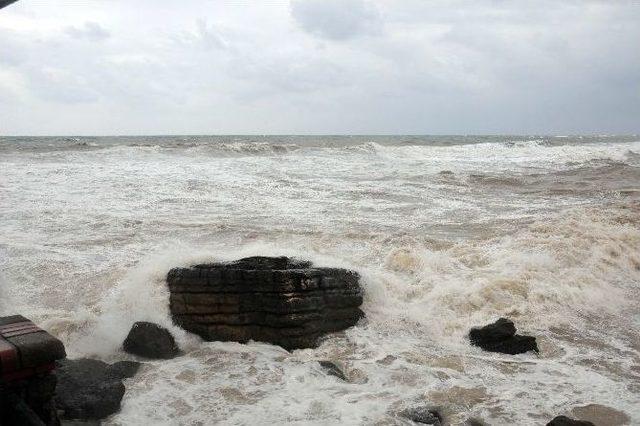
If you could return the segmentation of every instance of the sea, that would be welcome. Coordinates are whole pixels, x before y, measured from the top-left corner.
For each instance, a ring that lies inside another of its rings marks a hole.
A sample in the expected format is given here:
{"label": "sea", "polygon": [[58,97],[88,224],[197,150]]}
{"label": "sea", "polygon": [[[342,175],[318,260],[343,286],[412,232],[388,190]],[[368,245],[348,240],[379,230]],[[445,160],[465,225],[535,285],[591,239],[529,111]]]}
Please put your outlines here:
{"label": "sea", "polygon": [[[640,425],[640,136],[210,136],[0,137],[0,315],[21,313],[64,341],[69,358],[92,357],[111,362],[133,358],[120,347],[134,321],[153,321],[172,330],[184,354],[172,360],[147,361],[136,376],[127,380],[121,411],[104,420],[104,425],[395,425],[412,424],[397,413],[415,406],[437,407],[449,424],[459,425],[474,417],[488,425],[543,425],[558,414],[590,419],[599,425]],[[205,262],[231,260],[253,255],[286,255],[312,261],[319,266],[346,267],[360,272],[366,318],[353,328],[327,337],[318,348],[290,351],[264,343],[205,342],[171,324],[165,275],[171,268]],[[492,322],[501,317],[513,319],[520,333],[537,337],[540,352],[512,356],[487,352],[468,344],[469,328]],[[348,382],[324,373],[318,360],[331,360],[344,369]]]}

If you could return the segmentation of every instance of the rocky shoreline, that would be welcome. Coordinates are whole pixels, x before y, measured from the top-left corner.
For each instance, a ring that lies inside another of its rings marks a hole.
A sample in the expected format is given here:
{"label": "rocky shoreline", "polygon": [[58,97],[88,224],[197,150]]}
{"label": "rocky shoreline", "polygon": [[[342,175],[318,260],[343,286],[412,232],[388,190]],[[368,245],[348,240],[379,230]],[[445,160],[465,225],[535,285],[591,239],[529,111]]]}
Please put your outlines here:
{"label": "rocky shoreline", "polygon": [[[354,326],[365,314],[359,309],[363,302],[363,293],[357,272],[334,268],[315,268],[311,263],[288,258],[252,257],[232,262],[197,265],[187,268],[174,268],[167,274],[167,284],[170,291],[170,310],[176,324],[206,340],[236,341],[243,344],[250,340],[261,341],[280,346],[287,350],[316,347],[325,335]],[[123,361],[110,364],[94,359],[67,359],[61,342],[20,316],[0,318],[0,374],[0,425],[22,425],[99,424],[100,420],[118,412],[126,389],[123,380],[135,376],[142,364],[134,361]],[[507,318],[500,318],[493,323],[471,329],[468,336],[469,343],[486,351],[512,355],[539,351],[535,337],[516,334],[516,325]],[[170,359],[182,354],[171,332],[156,324],[142,321],[134,323],[122,346],[123,351],[143,359],[156,360]],[[395,413],[396,418],[415,423],[440,426],[450,424],[440,407],[420,405],[402,409]],[[345,383],[350,383],[349,375],[335,362],[328,360],[317,360],[325,374]],[[560,415],[548,421],[547,426],[594,426],[592,422],[574,419]],[[465,424],[469,426],[487,425],[481,419],[468,419]],[[21,355],[18,363],[15,353]]]}

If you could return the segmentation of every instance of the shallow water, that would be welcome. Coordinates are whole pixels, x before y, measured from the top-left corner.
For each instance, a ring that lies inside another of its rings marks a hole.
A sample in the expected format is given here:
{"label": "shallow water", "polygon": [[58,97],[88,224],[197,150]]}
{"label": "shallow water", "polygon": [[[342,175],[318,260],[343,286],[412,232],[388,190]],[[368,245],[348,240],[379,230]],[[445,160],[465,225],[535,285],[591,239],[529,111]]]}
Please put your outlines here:
{"label": "shallow water", "polygon": [[[22,312],[64,340],[69,356],[95,356],[109,361],[128,358],[118,348],[134,320],[151,320],[172,328],[186,354],[171,361],[150,362],[127,385],[122,411],[108,419],[107,424],[256,424],[396,424],[403,423],[394,413],[417,403],[439,405],[453,425],[473,416],[493,425],[538,425],[558,414],[603,415],[624,425],[640,422],[640,137],[274,137],[198,137],[0,138],[0,314]],[[364,279],[366,319],[356,327],[327,339],[318,349],[289,352],[266,344],[204,343],[170,325],[164,276],[171,267],[258,254],[284,254],[310,259],[320,265],[343,266],[358,270]],[[538,336],[542,353],[511,356],[486,353],[469,345],[464,337],[471,326],[491,322],[501,315],[513,318],[520,331]],[[351,384],[323,374],[316,361],[328,358],[344,366]],[[595,413],[587,404],[603,405]]]}

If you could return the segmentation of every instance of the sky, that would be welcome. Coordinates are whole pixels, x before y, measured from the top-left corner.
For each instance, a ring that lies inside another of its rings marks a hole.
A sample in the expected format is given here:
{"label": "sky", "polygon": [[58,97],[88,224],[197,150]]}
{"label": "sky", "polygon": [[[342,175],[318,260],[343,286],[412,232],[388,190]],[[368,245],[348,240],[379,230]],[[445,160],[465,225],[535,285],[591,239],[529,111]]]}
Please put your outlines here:
{"label": "sky", "polygon": [[253,134],[640,134],[640,1],[360,0],[223,1],[219,0],[22,0],[0,10],[0,135]]}

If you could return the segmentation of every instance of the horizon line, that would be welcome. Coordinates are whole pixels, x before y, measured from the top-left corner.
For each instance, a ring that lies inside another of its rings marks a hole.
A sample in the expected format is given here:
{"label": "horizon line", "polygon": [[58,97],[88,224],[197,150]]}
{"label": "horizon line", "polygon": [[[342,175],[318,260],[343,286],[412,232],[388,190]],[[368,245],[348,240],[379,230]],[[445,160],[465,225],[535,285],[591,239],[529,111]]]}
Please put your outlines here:
{"label": "horizon line", "polygon": [[274,137],[278,136],[299,137],[375,137],[396,136],[419,137],[465,137],[518,136],[541,137],[640,137],[640,133],[565,133],[561,134],[545,133],[433,133],[189,133],[143,134],[58,134],[40,135],[26,134],[0,135],[0,138],[22,138],[26,137],[39,138],[87,138],[110,137],[118,138],[135,137],[227,137],[229,136]]}

